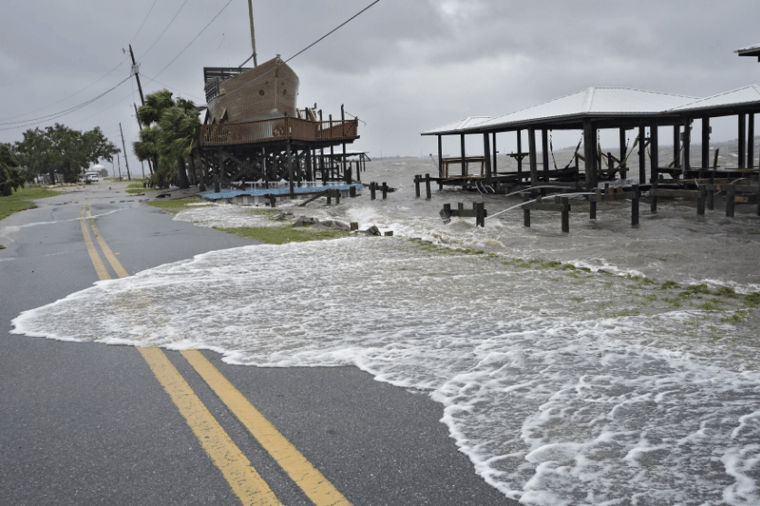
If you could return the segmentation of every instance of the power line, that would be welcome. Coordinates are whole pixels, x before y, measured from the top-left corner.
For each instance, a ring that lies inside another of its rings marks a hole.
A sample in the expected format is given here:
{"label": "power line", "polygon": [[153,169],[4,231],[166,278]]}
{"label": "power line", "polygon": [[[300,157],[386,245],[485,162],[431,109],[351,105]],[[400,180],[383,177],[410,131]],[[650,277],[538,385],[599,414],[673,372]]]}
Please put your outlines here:
{"label": "power line", "polygon": [[141,60],[156,44],[172,24],[182,10],[186,4],[188,0],[185,0],[181,6],[172,19],[156,40],[154,42],[140,57]]}
{"label": "power line", "polygon": [[[326,34],[319,39],[297,53],[283,62],[286,63],[290,61],[315,45],[363,13],[380,1],[381,0],[375,0],[375,1],[337,27]],[[255,82],[277,71],[277,67],[261,75],[250,82]],[[253,57],[249,57],[246,61],[242,63],[239,67],[240,68]]]}
{"label": "power line", "polygon": [[[23,116],[35,113],[43,110],[48,109],[77,95],[90,88],[99,82],[122,66],[126,60],[126,58],[118,64],[118,65],[101,77],[91,84],[73,94],[66,97],[56,102],[35,110],[26,112],[21,114],[3,119],[3,121],[17,118]],[[12,123],[0,123],[0,125],[10,124]],[[28,121],[36,121],[34,120],[25,120]],[[24,122],[23,120],[18,122]]]}
{"label": "power line", "polygon": [[212,19],[188,44],[182,51],[161,70],[156,76],[157,77],[181,56],[190,46],[215,20],[226,8],[233,0],[229,0],[225,5]]}
{"label": "power line", "polygon": [[329,32],[325,35],[316,41],[292,56],[284,62],[286,63],[290,61],[315,45],[339,29],[344,26],[357,17],[366,11],[381,0],[375,0],[375,1],[334,29]]}
{"label": "power line", "polygon": [[34,119],[12,122],[0,123],[0,126],[9,125],[16,125],[11,127],[0,128],[0,130],[9,130],[19,128],[24,128],[46,121],[59,118],[83,108],[101,98],[117,88],[132,77],[128,76],[114,87],[89,100],[71,108],[55,113]]}
{"label": "power line", "polygon": [[204,99],[178,89],[172,87],[156,80],[156,79],[151,78],[145,74],[141,74],[142,76],[146,78],[150,81],[154,82],[159,85],[164,87],[175,91],[178,93],[189,96],[198,100],[199,100],[203,101]]}
{"label": "power line", "polygon": [[135,34],[130,42],[130,44],[133,42],[143,27],[145,23],[150,15],[158,0],[154,0],[154,1],[149,11]]}

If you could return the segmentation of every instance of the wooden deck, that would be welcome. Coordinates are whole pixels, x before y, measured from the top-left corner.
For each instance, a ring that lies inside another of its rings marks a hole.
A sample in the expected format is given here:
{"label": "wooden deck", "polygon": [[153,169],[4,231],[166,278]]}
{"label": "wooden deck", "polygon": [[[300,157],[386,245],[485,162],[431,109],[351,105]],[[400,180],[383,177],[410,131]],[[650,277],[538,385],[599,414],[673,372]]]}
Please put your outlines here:
{"label": "wooden deck", "polygon": [[242,123],[203,125],[201,127],[199,143],[201,147],[238,145],[264,143],[291,140],[318,143],[323,143],[327,145],[353,141],[359,138],[358,133],[358,119],[342,121],[312,121],[291,117],[273,119]]}

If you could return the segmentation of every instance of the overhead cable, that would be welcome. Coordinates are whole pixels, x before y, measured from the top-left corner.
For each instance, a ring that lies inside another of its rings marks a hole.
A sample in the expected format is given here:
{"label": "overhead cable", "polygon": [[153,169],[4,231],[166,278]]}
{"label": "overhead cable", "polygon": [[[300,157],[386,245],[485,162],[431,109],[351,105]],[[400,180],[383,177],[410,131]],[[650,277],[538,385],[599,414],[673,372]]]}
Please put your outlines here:
{"label": "overhead cable", "polygon": [[143,27],[150,15],[158,0],[154,0],[153,4],[152,5],[142,23],[133,37],[129,44],[131,45]]}
{"label": "overhead cable", "polygon": [[141,60],[156,44],[162,37],[175,20],[186,4],[188,0],[185,0],[170,22],[169,23],[154,42],[140,57]]}
{"label": "overhead cable", "polygon": [[89,100],[71,108],[55,113],[41,117],[28,120],[0,123],[0,126],[11,125],[16,125],[3,128],[0,128],[0,130],[8,130],[28,127],[38,123],[58,118],[76,111],[96,101],[114,90],[131,78],[130,75],[115,86],[95,97]]}
{"label": "overhead cable", "polygon": [[[48,105],[41,108],[30,111],[14,116],[6,118],[3,118],[3,121],[14,119],[22,116],[31,114],[47,109],[67,100],[90,88],[99,82],[122,66],[126,60],[126,58],[118,64],[118,65],[98,79],[89,85],[70,95],[54,103]],[[10,122],[6,123],[0,123],[0,125],[11,124]],[[26,120],[29,121],[35,121],[33,120]]]}
{"label": "overhead cable", "polygon": [[375,0],[375,1],[334,29],[329,32],[325,35],[316,41],[300,51],[285,61],[286,63],[290,61],[315,45],[336,31],[347,24],[354,19],[366,11],[381,0]]}
{"label": "overhead cable", "polygon": [[163,72],[183,54],[204,31],[212,24],[215,20],[226,8],[233,0],[229,0],[224,6],[194,38],[187,45],[179,54],[164,67],[161,71],[156,74],[156,78]]}

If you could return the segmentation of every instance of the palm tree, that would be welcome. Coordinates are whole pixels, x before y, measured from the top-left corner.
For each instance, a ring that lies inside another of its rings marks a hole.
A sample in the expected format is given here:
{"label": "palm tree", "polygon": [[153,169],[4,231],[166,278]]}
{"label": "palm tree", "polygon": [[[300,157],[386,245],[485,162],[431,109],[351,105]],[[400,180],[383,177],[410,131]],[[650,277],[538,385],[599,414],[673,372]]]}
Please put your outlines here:
{"label": "palm tree", "polygon": [[135,155],[141,160],[154,159],[157,167],[153,182],[162,187],[168,186],[168,181],[176,174],[180,188],[188,188],[189,184],[185,165],[200,130],[200,121],[198,111],[193,102],[180,97],[174,100],[170,91],[162,90],[146,97],[145,104],[138,109],[138,118],[142,124],[147,125],[140,133],[141,141],[133,143]]}

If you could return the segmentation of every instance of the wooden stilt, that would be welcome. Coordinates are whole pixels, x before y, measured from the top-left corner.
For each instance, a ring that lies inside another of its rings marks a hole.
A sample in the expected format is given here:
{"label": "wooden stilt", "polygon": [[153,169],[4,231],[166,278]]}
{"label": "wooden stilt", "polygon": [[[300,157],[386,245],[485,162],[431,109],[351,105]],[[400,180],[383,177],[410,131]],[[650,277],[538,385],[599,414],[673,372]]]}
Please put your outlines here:
{"label": "wooden stilt", "polygon": [[529,152],[530,173],[531,177],[531,186],[538,186],[538,172],[537,167],[536,144],[535,129],[531,127],[528,130]]}
{"label": "wooden stilt", "polygon": [[569,213],[570,209],[569,200],[567,197],[562,197],[561,200],[562,212],[561,210],[562,216],[562,231],[565,233],[569,233]]}
{"label": "wooden stilt", "polygon": [[639,185],[633,185],[632,190],[633,190],[632,207],[632,216],[631,220],[632,226],[637,226],[639,223],[639,209],[640,193],[640,189]]}
{"label": "wooden stilt", "polygon": [[742,169],[746,167],[746,114],[738,114],[738,158],[739,168]]}
{"label": "wooden stilt", "polygon": [[549,154],[548,137],[548,133],[547,129],[541,129],[542,149],[542,155],[543,175],[543,179],[545,182],[549,182]]}

